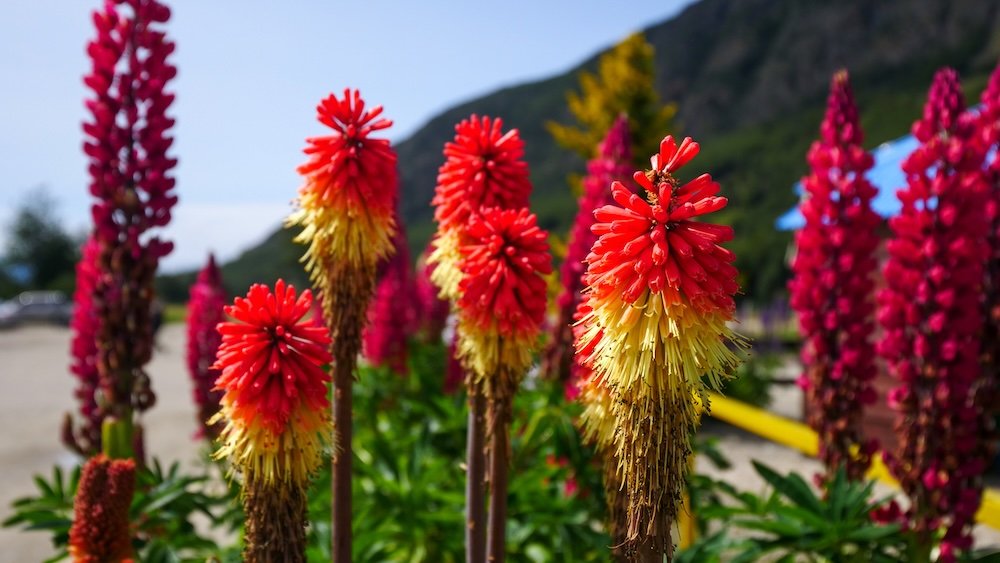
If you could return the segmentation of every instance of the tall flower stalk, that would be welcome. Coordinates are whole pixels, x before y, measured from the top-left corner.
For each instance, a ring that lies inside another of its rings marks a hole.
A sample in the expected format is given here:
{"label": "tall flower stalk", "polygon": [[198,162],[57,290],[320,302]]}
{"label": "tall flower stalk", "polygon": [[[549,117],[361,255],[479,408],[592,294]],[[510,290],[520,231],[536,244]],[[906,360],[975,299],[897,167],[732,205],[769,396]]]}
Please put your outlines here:
{"label": "tall flower stalk", "polygon": [[216,329],[217,325],[225,320],[224,311],[226,296],[222,283],[221,273],[215,262],[214,256],[210,255],[206,264],[199,273],[195,282],[190,289],[187,323],[187,347],[186,360],[193,387],[193,398],[196,404],[199,433],[211,442],[217,438],[221,428],[220,424],[208,424],[218,411],[222,395],[221,391],[213,388],[220,372],[212,368],[221,340],[221,336]]}
{"label": "tall flower stalk", "polygon": [[98,262],[100,273],[94,290],[96,311],[100,319],[97,337],[97,362],[105,415],[125,429],[125,441],[141,448],[141,431],[131,432],[135,412],[147,410],[156,400],[144,367],[151,358],[153,340],[151,316],[154,291],[153,283],[159,259],[170,252],[173,244],[162,241],[152,233],[169,222],[171,209],[178,199],[172,192],[175,182],[169,173],[177,161],[166,155],[173,141],[169,131],[175,122],[166,113],[174,98],[164,87],[176,74],[176,68],[167,61],[175,46],[160,28],[170,17],[170,9],[155,0],[128,0],[107,4],[93,15],[97,36],[86,46],[93,68],[83,81],[94,94],[85,102],[91,118],[83,124],[91,194],[97,199],[91,210],[95,224],[94,237],[100,248]]}
{"label": "tall flower stalk", "polygon": [[462,248],[460,295],[458,306],[458,355],[465,367],[481,388],[486,401],[486,435],[489,439],[489,469],[490,498],[488,522],[487,551],[489,561],[502,562],[505,556],[505,536],[509,450],[509,429],[514,395],[524,374],[530,366],[546,309],[546,285],[543,275],[551,273],[551,259],[546,232],[537,226],[535,217],[525,208],[514,210],[491,208],[472,216],[466,233],[467,241]]}
{"label": "tall flower stalk", "polygon": [[333,560],[350,562],[352,555],[351,523],[352,503],[352,389],[358,356],[362,345],[362,330],[375,283],[377,263],[391,254],[396,226],[394,219],[398,182],[395,153],[387,139],[372,138],[373,134],[391,126],[392,122],[381,117],[382,106],[367,109],[358,91],[345,90],[342,98],[332,95],[322,100],[317,109],[319,121],[334,130],[332,134],[307,139],[307,162],[297,169],[305,181],[299,192],[299,210],[289,218],[289,224],[304,227],[295,241],[308,245],[303,260],[320,298],[333,340],[334,429],[339,447],[333,454],[333,511],[332,526]]}
{"label": "tall flower stalk", "polygon": [[311,312],[312,296],[308,289],[297,296],[295,288],[279,280],[272,291],[266,285],[254,284],[245,297],[238,297],[224,312],[235,320],[217,325],[222,339],[214,369],[221,371],[216,387],[223,392],[220,412],[211,422],[224,422],[216,457],[229,459],[241,476],[245,517],[243,560],[250,562],[305,562],[307,495],[309,479],[320,465],[330,437],[330,418],[327,388],[331,376],[322,368],[331,361],[327,330],[304,318]]}
{"label": "tall flower stalk", "polygon": [[[439,170],[433,203],[438,228],[431,245],[433,249],[427,260],[431,280],[440,290],[440,296],[455,306],[460,295],[462,248],[467,242],[466,232],[471,219],[486,208],[519,209],[527,206],[531,189],[527,164],[524,160],[524,144],[516,128],[504,133],[502,119],[473,115],[456,126],[456,136],[444,148],[445,161]],[[485,396],[479,381],[473,374],[467,374],[468,408],[466,514],[466,560],[471,563],[483,561],[486,553],[485,502]]]}
{"label": "tall flower stalk", "polygon": [[877,372],[873,340],[875,250],[878,244],[877,229],[881,220],[870,207],[876,190],[864,176],[874,161],[862,146],[863,134],[846,71],[840,71],[833,77],[820,139],[812,144],[807,157],[811,172],[802,182],[806,196],[799,207],[807,223],[795,236],[797,253],[792,265],[794,277],[789,284],[791,303],[797,314],[804,341],[802,355],[809,425],[819,434],[820,457],[825,467],[825,478],[831,478],[842,465],[851,479],[863,479],[875,446],[863,440],[861,422],[864,406],[874,403],[876,396],[872,383]]}
{"label": "tall flower stalk", "polygon": [[708,403],[708,390],[732,375],[740,360],[738,351],[745,342],[726,325],[734,317],[737,269],[731,265],[735,255],[720,245],[733,237],[732,228],[695,220],[725,207],[727,200],[717,195],[721,188],[706,173],[682,185],[674,174],[698,154],[699,146],[688,137],[679,144],[670,135],[661,142],[659,152],[651,157],[651,169],[633,175],[645,198],[616,181],[610,186],[615,203],[598,208],[592,231],[599,237],[587,259],[588,308],[577,344],[586,364],[592,366],[594,383],[605,386],[611,400],[588,402],[584,422],[596,435],[610,434],[622,492],[627,498],[626,556],[646,561],[672,560],[673,548],[669,533],[680,505],[691,449],[691,438],[699,421],[701,405]]}
{"label": "tall flower stalk", "polygon": [[70,325],[73,334],[70,351],[72,360],[70,369],[77,379],[77,385],[74,395],[78,401],[81,423],[79,429],[74,429],[72,417],[68,412],[65,417],[62,432],[63,443],[79,455],[90,456],[101,451],[101,427],[104,412],[97,399],[97,394],[100,384],[100,377],[97,365],[97,343],[96,338],[99,328],[100,319],[95,309],[95,291],[99,276],[98,263],[100,247],[94,238],[90,236],[81,248],[81,257],[76,266],[76,286],[74,292],[74,307]]}
{"label": "tall flower stalk", "polygon": [[929,550],[938,529],[945,530],[940,546],[940,561],[954,561],[957,552],[971,548],[971,525],[980,501],[981,485],[975,486],[989,461],[976,449],[980,417],[973,397],[980,370],[980,333],[984,325],[981,304],[984,264],[988,256],[982,154],[970,141],[973,123],[966,112],[956,72],[945,68],[936,74],[922,118],[913,125],[913,133],[921,144],[903,163],[908,185],[897,193],[903,206],[899,215],[889,222],[894,235],[888,246],[889,257],[885,267],[886,288],[879,294],[879,317],[885,331],[879,350],[900,386],[890,392],[889,402],[897,412],[898,447],[893,456],[887,456],[887,465],[911,501],[907,516],[923,547]]}
{"label": "tall flower stalk", "polygon": [[559,314],[550,343],[546,351],[543,372],[549,376],[565,383],[568,397],[576,396],[578,383],[573,376],[575,371],[572,327],[573,317],[582,298],[583,278],[586,269],[585,260],[597,236],[590,231],[594,221],[594,211],[601,206],[612,203],[610,186],[613,181],[627,180],[632,175],[630,140],[627,117],[623,115],[617,118],[598,147],[598,155],[587,163],[587,175],[583,180],[583,190],[574,224],[570,232],[566,256],[560,270],[562,293],[558,296],[557,305]]}

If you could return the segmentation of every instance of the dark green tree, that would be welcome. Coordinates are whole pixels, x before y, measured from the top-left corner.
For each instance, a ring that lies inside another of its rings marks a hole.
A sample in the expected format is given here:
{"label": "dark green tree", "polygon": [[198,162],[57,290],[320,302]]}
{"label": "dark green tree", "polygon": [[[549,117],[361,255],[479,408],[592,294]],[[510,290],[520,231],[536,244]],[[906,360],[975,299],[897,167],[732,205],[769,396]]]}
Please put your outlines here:
{"label": "dark green tree", "polygon": [[45,187],[40,186],[30,191],[20,205],[13,219],[7,226],[7,240],[4,255],[6,264],[26,267],[28,274],[25,286],[34,289],[50,289],[71,290],[75,264],[78,256],[78,243],[63,227],[56,212],[57,202]]}

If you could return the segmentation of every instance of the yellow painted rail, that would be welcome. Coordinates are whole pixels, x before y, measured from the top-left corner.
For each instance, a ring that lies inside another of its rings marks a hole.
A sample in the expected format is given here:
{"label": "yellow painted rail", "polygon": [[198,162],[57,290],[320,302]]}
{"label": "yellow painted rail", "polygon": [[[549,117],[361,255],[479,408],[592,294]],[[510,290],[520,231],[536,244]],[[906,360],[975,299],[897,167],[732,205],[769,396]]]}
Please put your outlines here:
{"label": "yellow painted rail", "polygon": [[[818,453],[818,437],[814,431],[802,423],[785,418],[732,399],[716,394],[711,394],[711,415],[715,418],[771,441],[799,451],[812,457],[816,457]],[[1000,490],[989,488],[984,490],[981,506],[976,515],[977,522],[1000,531]],[[875,455],[868,476],[898,488],[898,483],[892,478],[882,461],[880,455]]]}

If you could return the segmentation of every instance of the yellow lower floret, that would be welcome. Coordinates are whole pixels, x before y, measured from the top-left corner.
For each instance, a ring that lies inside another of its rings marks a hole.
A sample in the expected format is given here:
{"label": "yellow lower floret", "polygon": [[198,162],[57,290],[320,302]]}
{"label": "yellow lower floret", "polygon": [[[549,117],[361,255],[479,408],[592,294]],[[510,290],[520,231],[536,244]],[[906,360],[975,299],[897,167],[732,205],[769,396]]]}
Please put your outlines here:
{"label": "yellow lower floret", "polygon": [[234,468],[250,478],[261,479],[266,485],[278,482],[289,482],[306,486],[309,478],[322,463],[323,453],[332,443],[333,437],[329,416],[326,412],[313,411],[302,405],[293,413],[284,432],[277,435],[266,428],[258,419],[249,424],[233,420],[227,414],[228,409],[224,398],[222,410],[213,417],[210,423],[222,420],[227,423],[218,439],[221,445],[214,455],[216,459],[230,458]]}
{"label": "yellow lower floret", "polygon": [[300,195],[300,207],[286,221],[286,226],[300,226],[304,229],[294,238],[295,242],[308,245],[306,252],[301,259],[313,282],[321,286],[326,269],[321,264],[331,259],[342,260],[352,265],[374,264],[380,259],[390,255],[393,249],[392,238],[397,227],[392,216],[374,216],[365,208],[355,209],[351,206],[338,207],[321,205],[315,194],[308,192]]}
{"label": "yellow lower floret", "polygon": [[461,257],[460,247],[461,243],[461,232],[457,229],[448,229],[432,242],[433,250],[427,260],[427,264],[435,266],[430,275],[431,282],[439,289],[439,297],[453,303],[457,301],[460,295],[459,290],[462,274],[460,267]]}

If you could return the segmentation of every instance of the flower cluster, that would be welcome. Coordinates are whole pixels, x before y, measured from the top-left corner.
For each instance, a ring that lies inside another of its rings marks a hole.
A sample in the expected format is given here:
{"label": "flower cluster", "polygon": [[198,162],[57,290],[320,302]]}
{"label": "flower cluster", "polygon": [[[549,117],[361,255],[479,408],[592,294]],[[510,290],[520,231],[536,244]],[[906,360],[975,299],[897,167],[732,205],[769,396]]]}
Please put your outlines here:
{"label": "flower cluster", "polygon": [[803,380],[807,399],[809,424],[819,435],[820,455],[829,476],[845,465],[849,476],[855,480],[863,477],[875,448],[874,442],[864,442],[861,433],[861,418],[864,406],[875,402],[876,396],[872,383],[877,372],[873,341],[875,250],[878,244],[877,229],[881,219],[870,207],[876,190],[864,176],[874,163],[871,155],[862,148],[863,135],[846,71],[840,71],[833,77],[820,139],[813,144],[807,158],[812,172],[801,181],[806,195],[800,207],[806,222],[795,238],[797,253],[792,265],[794,277],[789,284],[792,306],[797,313],[804,341],[802,360],[806,370]]}
{"label": "flower cluster", "polygon": [[188,369],[193,385],[193,396],[197,409],[197,416],[200,427],[199,432],[210,440],[215,440],[221,429],[220,425],[207,423],[218,411],[222,393],[214,387],[220,373],[211,367],[222,339],[215,327],[223,320],[226,297],[221,278],[221,273],[214,260],[214,256],[210,255],[207,263],[199,273],[195,282],[190,289],[187,324],[187,349],[186,358]]}
{"label": "flower cluster", "polygon": [[628,498],[627,550],[665,554],[670,536],[670,526],[676,517],[691,450],[691,437],[700,415],[700,404],[706,403],[708,386],[717,388],[736,369],[743,340],[727,327],[735,308],[733,297],[738,289],[733,253],[720,245],[732,238],[732,228],[697,221],[699,217],[725,207],[726,199],[717,195],[721,188],[706,173],[682,185],[673,174],[698,154],[699,146],[688,137],[678,145],[670,135],[661,142],[659,152],[651,158],[651,170],[636,172],[632,177],[645,192],[645,199],[617,181],[610,187],[615,204],[599,207],[592,230],[598,237],[589,256],[585,280],[589,293],[576,348],[584,364],[592,367],[594,386],[605,386],[611,401],[592,401],[586,405],[584,423],[589,432],[599,437],[609,433],[623,491]]}
{"label": "flower cluster", "polygon": [[454,302],[460,295],[458,287],[462,274],[459,264],[462,260],[460,248],[466,244],[464,232],[472,217],[489,208],[519,209],[527,206],[531,189],[527,164],[523,159],[524,145],[517,130],[513,129],[504,133],[502,119],[474,115],[458,123],[454,140],[446,144],[444,150],[446,160],[439,170],[433,203],[438,230],[432,243],[435,248],[427,261],[434,266],[432,281],[440,288],[442,297]]}
{"label": "flower cluster", "polygon": [[108,4],[92,16],[98,36],[86,46],[93,68],[83,80],[94,95],[85,102],[91,118],[83,124],[91,194],[98,200],[93,206],[94,237],[100,246],[97,311],[101,319],[97,340],[102,392],[112,414],[127,419],[133,407],[144,410],[155,401],[143,366],[150,360],[152,349],[151,309],[154,277],[159,259],[171,251],[172,245],[149,234],[153,229],[167,225],[177,198],[172,192],[175,182],[168,172],[177,162],[166,155],[173,142],[169,132],[175,121],[166,115],[174,97],[163,89],[176,74],[176,68],[167,61],[175,46],[159,28],[169,19],[170,9],[155,0],[127,0]]}
{"label": "flower cluster", "polygon": [[112,460],[100,453],[86,461],[81,474],[74,500],[74,518],[69,534],[69,553],[75,563],[122,563],[132,561],[133,552],[129,522],[129,511],[136,483],[134,460]]}
{"label": "flower cluster", "polygon": [[238,297],[224,312],[235,320],[217,325],[222,338],[216,361],[211,368],[221,371],[215,387],[223,392],[220,413],[215,417],[226,422],[220,438],[223,443],[216,456],[230,458],[245,475],[259,477],[266,483],[287,481],[302,485],[318,466],[329,434],[329,405],[327,387],[330,377],[322,368],[332,360],[328,348],[331,341],[325,329],[304,318],[311,311],[312,295],[308,289],[297,296],[295,288],[279,279],[272,293],[267,285],[253,284],[246,297]]}
{"label": "flower cluster", "polygon": [[365,356],[372,365],[379,366],[385,365],[397,373],[407,374],[407,340],[415,322],[415,304],[412,298],[413,292],[409,269],[410,261],[405,234],[400,228],[394,237],[395,252],[380,266],[375,291],[367,313],[368,322],[363,334],[363,351]]}
{"label": "flower cluster", "polygon": [[96,313],[95,294],[99,274],[98,263],[100,248],[95,239],[91,237],[82,246],[80,259],[76,266],[76,286],[74,292],[74,307],[70,325],[73,335],[70,349],[72,360],[70,369],[77,379],[77,385],[74,395],[79,402],[79,411],[83,421],[80,428],[74,432],[71,414],[66,414],[62,433],[63,442],[79,455],[93,455],[101,450],[101,428],[103,413],[96,396],[100,382],[97,364],[97,344],[96,339],[100,318]]}
{"label": "flower cluster", "polygon": [[579,377],[573,359],[573,338],[571,326],[573,316],[581,299],[585,266],[584,261],[597,238],[590,230],[594,222],[594,211],[604,205],[612,203],[610,186],[613,181],[627,180],[632,174],[630,142],[627,118],[623,115],[616,120],[598,148],[598,156],[587,163],[587,174],[582,183],[583,191],[575,221],[569,235],[567,254],[560,271],[562,292],[557,301],[559,313],[552,339],[546,354],[545,372],[565,383],[568,398],[573,399],[578,392]]}
{"label": "flower cluster", "polygon": [[911,500],[908,516],[914,529],[927,543],[936,529],[945,528],[942,553],[967,549],[971,544],[970,527],[982,493],[975,485],[989,461],[976,449],[980,418],[972,399],[980,372],[980,334],[983,324],[980,296],[988,248],[985,244],[987,230],[981,149],[970,143],[974,123],[964,109],[957,74],[949,68],[936,73],[922,119],[912,128],[921,145],[902,163],[908,185],[897,194],[903,206],[900,215],[889,221],[894,236],[888,245],[889,258],[884,270],[887,287],[879,294],[879,318],[885,333],[878,349],[901,386],[890,391],[889,402],[897,411],[898,446],[894,456],[886,456],[887,465]]}
{"label": "flower cluster", "polygon": [[462,277],[459,287],[458,314],[459,356],[478,378],[491,378],[500,371],[520,375],[531,365],[531,358],[544,316],[546,304],[546,283],[542,276],[551,272],[551,260],[546,232],[537,226],[536,217],[525,208],[517,210],[490,208],[472,216],[466,232],[467,242],[461,249],[460,269]]}
{"label": "flower cluster", "polygon": [[300,210],[290,218],[290,223],[305,227],[296,240],[309,245],[304,260],[317,287],[324,288],[330,286],[328,262],[334,256],[351,266],[372,268],[378,260],[388,256],[392,249],[392,239],[396,226],[394,220],[398,179],[396,167],[397,158],[388,140],[370,136],[393,125],[391,121],[380,117],[384,108],[379,106],[366,110],[366,106],[358,91],[345,90],[342,98],[331,95],[321,101],[317,108],[318,121],[334,130],[332,135],[309,138],[304,152],[308,155],[307,162],[297,169],[306,181],[299,194]]}

